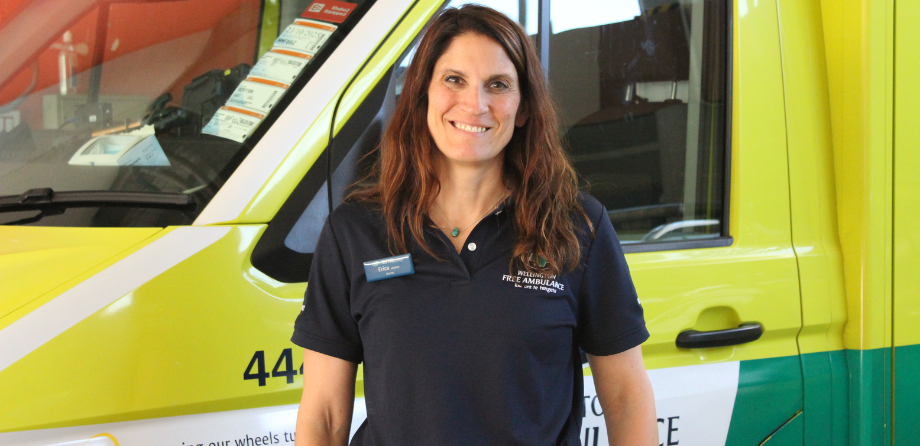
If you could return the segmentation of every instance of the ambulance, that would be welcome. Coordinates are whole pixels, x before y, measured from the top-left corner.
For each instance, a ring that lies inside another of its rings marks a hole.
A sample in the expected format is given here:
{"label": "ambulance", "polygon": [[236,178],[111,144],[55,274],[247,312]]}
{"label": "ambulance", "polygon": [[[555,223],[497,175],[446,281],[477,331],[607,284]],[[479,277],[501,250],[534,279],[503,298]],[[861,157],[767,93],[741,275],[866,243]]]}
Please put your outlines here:
{"label": "ambulance", "polygon": [[[420,34],[438,11],[460,0],[4,0],[0,13],[0,445],[99,445],[250,446],[294,444],[297,405],[303,385],[301,351],[289,341],[306,287],[316,239],[325,218],[369,165],[399,95]],[[660,445],[859,445],[914,444],[920,440],[920,273],[920,124],[920,3],[904,0],[479,0],[518,21],[536,42],[562,120],[561,132],[583,186],[604,204],[623,244],[651,334],[642,351],[655,392]],[[606,445],[608,436],[587,364],[582,445]],[[359,367],[353,431],[366,416],[362,375]]]}

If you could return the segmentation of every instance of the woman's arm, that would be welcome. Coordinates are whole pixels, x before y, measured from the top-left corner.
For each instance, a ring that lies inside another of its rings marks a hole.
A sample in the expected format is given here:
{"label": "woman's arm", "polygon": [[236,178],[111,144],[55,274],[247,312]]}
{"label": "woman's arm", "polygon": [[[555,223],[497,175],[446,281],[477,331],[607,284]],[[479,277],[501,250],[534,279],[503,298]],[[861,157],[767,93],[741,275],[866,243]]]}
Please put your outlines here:
{"label": "woman's arm", "polygon": [[295,442],[295,446],[342,446],[347,445],[352,418],[357,364],[305,349],[303,374],[304,382],[303,392],[297,418]]}
{"label": "woman's arm", "polygon": [[588,355],[589,362],[598,396],[604,414],[609,444],[613,446],[626,445],[658,445],[658,437],[654,397],[652,388],[645,369],[640,345],[621,353],[608,356],[596,356]]}

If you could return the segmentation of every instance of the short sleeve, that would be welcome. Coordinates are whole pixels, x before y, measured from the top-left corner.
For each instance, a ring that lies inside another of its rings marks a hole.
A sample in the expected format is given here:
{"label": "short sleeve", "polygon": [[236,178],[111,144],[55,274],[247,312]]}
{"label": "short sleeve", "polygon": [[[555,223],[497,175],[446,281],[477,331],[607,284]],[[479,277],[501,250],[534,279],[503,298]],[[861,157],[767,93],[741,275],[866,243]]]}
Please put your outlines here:
{"label": "short sleeve", "polygon": [[[620,243],[604,208],[599,217],[595,219],[595,237],[587,253],[582,280],[578,291],[579,307],[578,324],[576,338],[580,348],[591,355],[602,356],[617,354],[639,345],[649,337],[644,321],[643,310],[637,296]],[[595,201],[598,208],[603,208]]]}
{"label": "short sleeve", "polygon": [[350,283],[342,253],[329,218],[320,233],[313,259],[302,309],[294,324],[294,333],[291,339],[293,343],[304,348],[351,362],[360,363],[363,359],[363,348],[357,324],[351,313],[350,304]]}

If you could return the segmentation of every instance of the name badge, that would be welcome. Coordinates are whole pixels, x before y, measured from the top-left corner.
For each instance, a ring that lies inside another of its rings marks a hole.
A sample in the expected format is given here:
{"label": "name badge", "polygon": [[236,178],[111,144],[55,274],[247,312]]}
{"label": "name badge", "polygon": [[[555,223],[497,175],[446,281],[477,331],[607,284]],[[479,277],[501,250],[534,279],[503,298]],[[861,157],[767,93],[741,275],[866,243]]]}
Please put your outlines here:
{"label": "name badge", "polygon": [[410,253],[397,256],[364,262],[363,264],[367,280],[369,282],[398,277],[411,274],[414,274],[414,267]]}

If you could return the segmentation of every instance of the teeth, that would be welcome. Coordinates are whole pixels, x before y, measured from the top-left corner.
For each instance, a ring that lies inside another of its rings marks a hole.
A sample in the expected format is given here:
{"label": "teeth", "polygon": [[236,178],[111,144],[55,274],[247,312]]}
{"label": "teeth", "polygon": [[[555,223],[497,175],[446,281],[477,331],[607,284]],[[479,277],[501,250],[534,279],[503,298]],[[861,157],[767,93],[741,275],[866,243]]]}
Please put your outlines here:
{"label": "teeth", "polygon": [[483,127],[471,126],[460,123],[454,123],[454,125],[456,128],[469,132],[476,133],[480,133],[484,132],[489,129],[487,127]]}

